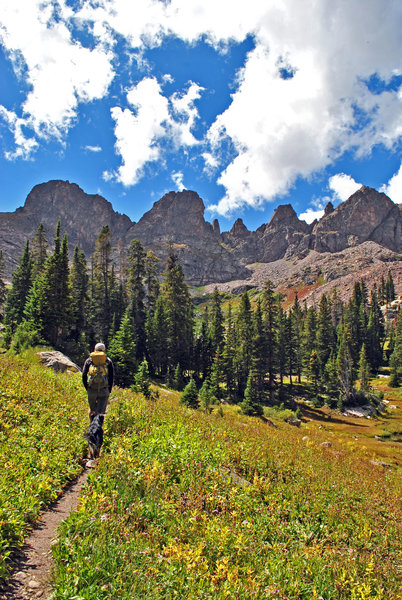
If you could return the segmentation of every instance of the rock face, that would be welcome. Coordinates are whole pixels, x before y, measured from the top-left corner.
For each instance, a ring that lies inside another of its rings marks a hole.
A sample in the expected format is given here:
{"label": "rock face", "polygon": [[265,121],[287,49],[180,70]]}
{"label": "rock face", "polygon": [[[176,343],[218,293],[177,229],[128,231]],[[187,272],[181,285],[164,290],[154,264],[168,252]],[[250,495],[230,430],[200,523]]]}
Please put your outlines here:
{"label": "rock face", "polygon": [[268,224],[263,224],[255,231],[249,231],[241,219],[237,220],[230,231],[221,233],[217,219],[211,224],[204,219],[204,202],[194,191],[170,192],[164,196],[135,224],[128,216],[117,213],[106,199],[98,195],[88,195],[78,186],[67,181],[50,181],[34,187],[28,196],[24,206],[13,213],[0,213],[0,243],[9,276],[14,269],[27,239],[32,239],[38,227],[42,222],[49,243],[53,239],[58,219],[61,219],[62,231],[67,233],[71,253],[77,244],[90,257],[102,226],[109,225],[112,233],[112,244],[122,251],[127,250],[132,239],[139,239],[147,250],[151,249],[160,259],[162,271],[171,245],[182,262],[187,282],[192,286],[247,279],[251,273],[245,266],[254,263],[269,263],[291,258],[303,259],[313,250],[319,253],[335,253],[370,241],[395,252],[402,253],[402,207],[393,203],[386,195],[364,186],[337,208],[329,202],[322,218],[309,225],[298,218],[291,205],[287,204],[277,208]]}

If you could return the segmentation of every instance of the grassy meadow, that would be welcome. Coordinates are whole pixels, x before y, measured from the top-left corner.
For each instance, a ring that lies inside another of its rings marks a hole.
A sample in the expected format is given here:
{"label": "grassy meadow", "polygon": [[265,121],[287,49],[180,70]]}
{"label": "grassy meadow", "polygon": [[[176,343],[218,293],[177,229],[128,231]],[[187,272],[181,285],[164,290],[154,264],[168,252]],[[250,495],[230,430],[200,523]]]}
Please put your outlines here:
{"label": "grassy meadow", "polygon": [[[353,419],[325,409],[311,410],[301,404],[304,420],[299,429],[277,419],[277,429],[262,420],[240,415],[237,407],[227,406],[208,414],[180,406],[178,393],[160,387],[158,401],[149,401],[128,390],[114,390],[105,424],[105,443],[97,468],[91,472],[77,511],[61,525],[59,541],[54,547],[55,568],[53,574],[54,600],[153,599],[222,599],[227,598],[283,600],[396,600],[401,597],[398,566],[400,547],[400,450],[393,432],[390,437],[377,435],[401,421],[402,399],[381,380],[384,394],[394,393],[395,410],[379,420]],[[28,524],[43,506],[55,498],[64,482],[78,473],[85,446],[82,436],[87,420],[85,394],[77,375],[58,375],[35,364],[31,354],[31,360],[0,357],[1,388],[0,423],[2,471],[0,489],[2,574],[8,552],[22,541]]]}

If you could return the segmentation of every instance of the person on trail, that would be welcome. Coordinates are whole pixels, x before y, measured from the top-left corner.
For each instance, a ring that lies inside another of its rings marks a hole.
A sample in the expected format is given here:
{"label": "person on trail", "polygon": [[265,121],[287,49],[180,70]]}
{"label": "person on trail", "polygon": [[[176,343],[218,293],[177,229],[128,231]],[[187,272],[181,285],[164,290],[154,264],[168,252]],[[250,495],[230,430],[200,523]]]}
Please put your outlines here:
{"label": "person on trail", "polygon": [[84,363],[82,374],[83,385],[87,391],[89,408],[89,417],[91,422],[96,413],[104,416],[106,410],[108,399],[112,389],[114,381],[114,369],[112,361],[106,354],[105,344],[101,343],[97,343],[93,351]]}

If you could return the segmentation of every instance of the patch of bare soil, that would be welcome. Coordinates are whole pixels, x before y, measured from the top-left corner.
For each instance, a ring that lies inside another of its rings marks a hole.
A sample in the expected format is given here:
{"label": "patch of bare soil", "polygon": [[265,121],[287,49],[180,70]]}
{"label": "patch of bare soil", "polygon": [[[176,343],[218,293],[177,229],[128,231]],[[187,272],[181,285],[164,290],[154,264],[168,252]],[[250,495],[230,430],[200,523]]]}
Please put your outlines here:
{"label": "patch of bare soil", "polygon": [[41,517],[35,524],[24,546],[13,559],[13,571],[10,579],[2,586],[0,581],[0,600],[31,600],[37,598],[46,599],[51,595],[50,574],[52,566],[52,546],[57,536],[57,526],[77,508],[81,490],[89,474],[89,469],[85,469],[78,478],[68,485],[60,497]]}

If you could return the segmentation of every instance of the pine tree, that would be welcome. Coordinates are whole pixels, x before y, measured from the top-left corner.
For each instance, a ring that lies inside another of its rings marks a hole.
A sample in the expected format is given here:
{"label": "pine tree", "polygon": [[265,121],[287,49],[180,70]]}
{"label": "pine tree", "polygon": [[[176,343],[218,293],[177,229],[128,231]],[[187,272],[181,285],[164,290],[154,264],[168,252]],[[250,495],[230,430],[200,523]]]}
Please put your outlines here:
{"label": "pine tree", "polygon": [[203,383],[201,388],[199,392],[199,396],[201,400],[202,407],[206,413],[209,413],[213,404],[217,402],[217,398],[212,394],[209,378],[206,378]]}
{"label": "pine tree", "polygon": [[22,321],[24,317],[24,310],[28,294],[32,284],[32,257],[29,246],[29,241],[27,241],[25,246],[17,268],[12,275],[12,281],[11,288],[8,293],[6,302],[4,322],[6,329],[5,340],[8,346],[17,327]]}
{"label": "pine tree", "polygon": [[[147,339],[147,344],[148,352],[153,372],[160,376],[165,376],[169,367],[167,351],[168,339],[168,327],[164,298],[159,296],[156,302],[154,315],[149,314],[146,325]],[[172,373],[172,366],[170,370]]]}
{"label": "pine tree", "polygon": [[314,349],[310,356],[309,364],[308,369],[308,375],[310,380],[314,386],[314,392],[317,393],[317,385],[320,372],[320,366],[318,357],[317,353]]}
{"label": "pine tree", "polygon": [[123,317],[120,327],[111,341],[108,351],[108,354],[113,361],[115,368],[115,373],[116,383],[123,387],[129,387],[133,383],[135,371],[137,367],[136,356],[136,343],[131,312],[128,308]]}
{"label": "pine tree", "polygon": [[111,256],[112,249],[111,242],[111,232],[109,226],[105,225],[101,230],[96,241],[94,253],[92,259],[91,286],[91,302],[89,319],[94,340],[107,340],[109,337],[109,329],[111,325],[110,281],[112,257]]}
{"label": "pine tree", "polygon": [[168,365],[173,368],[178,364],[184,369],[190,368],[193,350],[193,307],[188,287],[185,283],[183,271],[176,255],[172,251],[168,258],[164,281],[162,285],[161,292],[165,306],[165,314],[167,334],[167,343],[165,349],[167,356]]}
{"label": "pine tree", "polygon": [[210,329],[209,333],[211,341],[211,350],[213,355],[217,352],[221,352],[224,340],[224,322],[222,310],[222,300],[217,288],[215,287],[213,292],[210,319]]}
{"label": "pine tree", "polygon": [[75,246],[70,274],[72,305],[71,338],[78,343],[80,338],[82,344],[82,334],[85,335],[86,327],[86,321],[88,301],[88,286],[89,280],[85,255],[78,247]]}
{"label": "pine tree", "polygon": [[235,369],[236,337],[235,326],[232,317],[232,311],[231,306],[229,303],[226,325],[226,334],[223,351],[222,352],[222,376],[223,380],[226,385],[226,391],[229,402],[235,402],[237,398],[236,394],[237,386],[237,381]]}
{"label": "pine tree", "polygon": [[3,254],[2,250],[0,250],[0,321],[2,321],[4,316],[4,307],[7,295],[7,291],[6,286],[4,279],[5,267],[4,261]]}
{"label": "pine tree", "polygon": [[43,224],[40,224],[38,228],[32,241],[33,270],[32,271],[33,279],[38,275],[42,274],[44,268],[48,253],[48,244],[45,236]]}
{"label": "pine tree", "polygon": [[363,344],[361,348],[359,363],[359,368],[358,377],[360,381],[360,388],[363,392],[367,392],[369,388],[369,382],[370,372],[369,365],[367,360],[365,344]]}
{"label": "pine tree", "polygon": [[240,404],[241,409],[244,414],[252,416],[263,416],[263,409],[261,405],[261,399],[259,395],[256,383],[255,373],[251,370],[248,376],[247,383],[244,394],[244,400]]}
{"label": "pine tree", "polygon": [[269,382],[270,400],[273,401],[276,369],[276,363],[275,359],[277,355],[277,319],[278,305],[274,293],[274,286],[271,280],[267,280],[264,285],[262,299],[263,297],[262,308],[266,335],[267,355],[267,370]]}
{"label": "pine tree", "polygon": [[180,398],[180,402],[190,408],[195,409],[199,407],[199,396],[197,388],[195,382],[192,377],[189,382],[184,389],[182,393]]}
{"label": "pine tree", "polygon": [[320,301],[317,323],[317,341],[316,350],[320,368],[320,374],[324,373],[325,366],[329,358],[331,352],[335,347],[335,340],[336,342],[335,334],[332,322],[331,307],[326,294],[323,294]]}
{"label": "pine tree", "polygon": [[366,348],[368,361],[372,372],[376,373],[382,362],[383,351],[383,347],[382,347],[385,335],[383,315],[379,306],[377,297],[374,288],[371,293],[371,298],[369,310],[369,315],[367,331],[367,344]]}
{"label": "pine tree", "polygon": [[146,399],[150,399],[151,395],[151,387],[149,371],[148,364],[145,358],[140,365],[136,374],[135,375],[135,384],[134,389],[138,392],[143,394]]}
{"label": "pine tree", "polygon": [[394,348],[392,354],[390,358],[390,378],[389,385],[393,387],[399,387],[402,383],[402,311],[399,311],[396,322],[395,330],[394,343]]}
{"label": "pine tree", "polygon": [[296,375],[297,375],[298,383],[301,383],[302,363],[302,342],[303,320],[303,314],[299,303],[297,294],[296,293],[294,304],[290,313],[290,318],[292,319],[293,341],[293,345],[294,367]]}
{"label": "pine tree", "polygon": [[130,244],[128,258],[129,267],[128,272],[129,305],[132,313],[132,317],[135,329],[135,333],[137,341],[137,360],[141,361],[146,355],[146,342],[145,323],[146,319],[145,306],[145,286],[144,282],[146,273],[145,266],[145,261],[146,255],[143,246],[138,240],[134,239]]}
{"label": "pine tree", "polygon": [[252,350],[252,369],[255,374],[259,397],[264,401],[266,393],[265,387],[265,379],[267,372],[267,340],[263,320],[261,301],[260,298],[257,302],[257,306],[253,316],[253,327]]}
{"label": "pine tree", "polygon": [[286,324],[287,326],[287,320],[286,315],[281,306],[279,304],[277,315],[277,346],[279,350],[277,358],[277,366],[280,382],[280,387],[282,391],[283,385],[283,381],[286,371],[288,364],[288,340],[287,336],[288,334]]}
{"label": "pine tree", "polygon": [[354,369],[352,354],[352,335],[347,322],[340,330],[340,339],[339,348],[337,356],[337,368],[341,399],[343,403],[348,402],[353,397],[354,393],[355,367]]}
{"label": "pine tree", "polygon": [[238,393],[239,397],[243,397],[249,372],[252,367],[253,353],[253,327],[251,306],[249,296],[247,292],[244,292],[241,297],[240,305],[237,320],[238,344],[236,356],[238,379]]}
{"label": "pine tree", "polygon": [[183,390],[185,384],[181,368],[180,363],[178,363],[175,368],[173,377],[172,384],[173,389],[179,391]]}
{"label": "pine tree", "polygon": [[205,379],[209,376],[211,369],[213,353],[212,352],[212,345],[211,338],[209,334],[209,314],[208,307],[206,307],[201,318],[201,327],[196,339],[194,351],[194,366],[201,380]]}
{"label": "pine tree", "polygon": [[147,308],[148,314],[152,317],[155,311],[157,299],[160,293],[160,285],[158,277],[158,273],[159,267],[158,268],[159,259],[152,251],[148,251],[145,260],[145,282],[146,290]]}
{"label": "pine tree", "polygon": [[69,268],[67,235],[61,241],[61,225],[59,220],[57,227],[53,253],[47,258],[42,275],[36,278],[28,296],[24,312],[26,320],[30,322],[33,327],[37,327],[38,331],[42,338],[56,348],[64,350],[69,338],[72,319],[72,306]]}
{"label": "pine tree", "polygon": [[302,338],[302,357],[304,370],[307,374],[309,371],[309,363],[312,352],[316,351],[317,339],[317,313],[315,308],[316,307],[312,306],[308,308],[304,322],[304,326]]}
{"label": "pine tree", "polygon": [[385,295],[386,303],[388,304],[392,302],[395,298],[395,290],[394,283],[390,269],[388,272],[387,279],[385,286]]}

